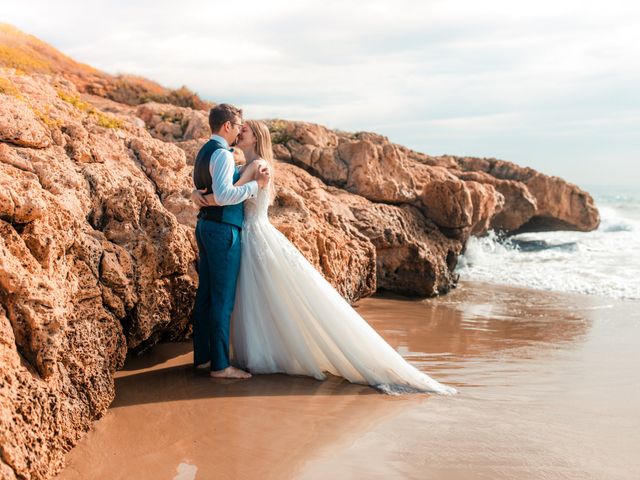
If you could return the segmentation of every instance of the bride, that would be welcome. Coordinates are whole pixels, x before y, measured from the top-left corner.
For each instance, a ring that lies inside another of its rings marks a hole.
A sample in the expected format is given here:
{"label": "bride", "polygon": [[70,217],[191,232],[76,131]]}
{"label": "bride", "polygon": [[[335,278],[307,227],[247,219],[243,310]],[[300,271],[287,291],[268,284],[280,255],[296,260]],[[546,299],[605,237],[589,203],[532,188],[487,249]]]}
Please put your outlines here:
{"label": "bride", "polygon": [[[457,393],[454,388],[439,383],[410,364],[367,323],[280,231],[271,224],[268,217],[268,208],[275,196],[273,173],[274,164],[269,130],[263,122],[247,120],[236,145],[243,151],[246,161],[241,177],[234,185],[239,186],[253,180],[260,169],[267,168],[272,172],[269,188],[260,189],[258,195],[244,202],[244,221],[241,236],[242,250],[236,297],[232,320],[232,348],[235,364],[253,373],[280,373],[311,376],[319,380],[325,379],[327,373],[343,377],[353,383],[370,385],[386,393],[429,392],[444,394]],[[192,197],[198,206],[215,205],[213,196],[194,191]]]}

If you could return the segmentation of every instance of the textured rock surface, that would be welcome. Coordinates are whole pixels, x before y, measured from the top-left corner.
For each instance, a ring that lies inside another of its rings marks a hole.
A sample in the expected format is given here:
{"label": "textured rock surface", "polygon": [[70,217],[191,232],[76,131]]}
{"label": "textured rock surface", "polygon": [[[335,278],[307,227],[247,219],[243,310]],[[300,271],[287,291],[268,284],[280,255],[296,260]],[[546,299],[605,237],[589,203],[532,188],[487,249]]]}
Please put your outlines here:
{"label": "textured rock surface", "polygon": [[136,113],[139,118],[146,124],[153,136],[161,140],[173,142],[191,140],[210,136],[210,130],[207,117],[206,112],[183,108],[170,105],[150,102],[139,106]]}
{"label": "textured rock surface", "polygon": [[[73,71],[63,77],[0,70],[0,452],[1,478],[49,478],[62,467],[63,455],[106,410],[114,396],[113,373],[122,366],[127,351],[141,351],[163,339],[184,338],[190,334],[189,319],[197,284],[193,230],[196,212],[189,199],[193,158],[209,135],[206,112],[154,102],[137,105],[146,85],[113,87],[113,80],[88,67],[69,64]],[[377,134],[336,132],[315,124],[270,120],[274,143],[278,196],[270,211],[272,221],[348,300],[355,300],[382,288],[405,294],[430,295],[446,292],[455,285],[454,267],[468,237],[494,228],[509,231],[557,227],[590,230],[600,221],[590,196],[571,184],[507,162],[490,159],[429,156],[392,143]],[[56,65],[66,65],[72,60],[61,57]],[[112,101],[123,96],[129,105]]]}
{"label": "textured rock surface", "polygon": [[498,218],[492,227],[510,231],[545,230],[566,229],[570,230],[589,231],[598,227],[600,220],[599,213],[591,197],[588,193],[558,177],[548,176],[527,167],[521,167],[510,162],[493,159],[486,159],[464,157],[457,160],[463,172],[459,176],[466,179],[473,179],[479,182],[491,184],[506,197],[506,204],[510,207],[512,218]]}
{"label": "textured rock surface", "polygon": [[26,147],[43,148],[51,144],[51,138],[47,130],[39,121],[35,112],[18,99],[6,95],[2,100],[5,104],[0,114],[0,141]]}
{"label": "textured rock surface", "polygon": [[579,188],[557,177],[551,177],[509,162],[492,159],[448,156],[433,157],[390,143],[386,137],[364,132],[356,133],[334,132],[320,126],[303,122],[287,122],[275,120],[270,122],[278,158],[297,165],[322,179],[326,183],[337,186],[375,202],[412,205],[418,208],[448,236],[463,241],[471,234],[482,234],[491,228],[511,232],[532,229],[570,229],[588,231],[599,225],[599,214],[590,195]]}
{"label": "textured rock surface", "polygon": [[89,426],[104,413],[114,397],[113,373],[122,366],[128,349],[141,349],[163,338],[182,337],[188,330],[188,318],[197,279],[193,266],[195,253],[191,245],[191,227],[178,220],[196,213],[186,199],[191,189],[189,173],[182,150],[154,139],[144,130],[123,121],[121,128],[107,128],[99,125],[108,115],[94,113],[79,101],[74,87],[66,81],[3,73],[22,95],[18,96],[0,95],[0,117],[4,120],[0,146],[0,327],[2,331],[0,393],[0,429],[3,469],[19,478],[48,478],[62,466],[63,452],[72,446]]}

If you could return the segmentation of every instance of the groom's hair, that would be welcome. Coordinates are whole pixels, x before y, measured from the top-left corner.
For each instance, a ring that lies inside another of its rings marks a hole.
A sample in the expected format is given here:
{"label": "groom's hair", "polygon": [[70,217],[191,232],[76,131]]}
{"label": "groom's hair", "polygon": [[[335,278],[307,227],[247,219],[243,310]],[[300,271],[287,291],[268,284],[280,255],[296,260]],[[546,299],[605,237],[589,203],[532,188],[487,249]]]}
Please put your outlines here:
{"label": "groom's hair", "polygon": [[230,104],[219,104],[212,108],[209,113],[209,125],[212,133],[218,132],[224,123],[228,121],[232,122],[237,118],[242,119],[242,110]]}

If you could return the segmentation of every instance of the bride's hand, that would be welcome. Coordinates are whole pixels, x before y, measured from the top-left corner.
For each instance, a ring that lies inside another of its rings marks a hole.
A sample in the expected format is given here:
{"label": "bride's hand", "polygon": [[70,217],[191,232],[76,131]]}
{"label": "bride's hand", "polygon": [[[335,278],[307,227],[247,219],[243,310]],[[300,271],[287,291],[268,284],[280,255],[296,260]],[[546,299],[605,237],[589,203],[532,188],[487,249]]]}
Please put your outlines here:
{"label": "bride's hand", "polygon": [[259,188],[265,188],[269,185],[270,179],[270,170],[269,165],[263,161],[258,165],[258,169],[256,177],[256,181],[258,182]]}
{"label": "bride's hand", "polygon": [[256,172],[260,172],[264,170],[265,168],[269,170],[269,165],[267,161],[262,159],[258,159],[251,163],[256,167]]}
{"label": "bride's hand", "polygon": [[243,185],[253,180],[256,180],[262,188],[268,183],[268,179],[264,178],[269,176],[269,164],[264,160],[258,159],[244,166],[242,171],[241,178],[233,185],[238,186]]}

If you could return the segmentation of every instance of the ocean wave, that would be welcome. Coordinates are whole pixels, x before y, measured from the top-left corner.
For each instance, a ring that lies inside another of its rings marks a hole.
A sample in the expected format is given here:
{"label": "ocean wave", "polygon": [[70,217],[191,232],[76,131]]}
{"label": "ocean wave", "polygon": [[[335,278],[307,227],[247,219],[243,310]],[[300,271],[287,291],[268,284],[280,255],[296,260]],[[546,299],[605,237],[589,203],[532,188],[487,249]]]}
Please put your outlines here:
{"label": "ocean wave", "polygon": [[596,295],[622,299],[640,299],[640,220],[640,201],[637,210],[630,216],[627,212],[610,205],[599,205],[601,224],[597,230],[590,232],[562,231],[527,233],[504,238],[492,232],[482,237],[471,237],[456,269],[462,279],[485,281],[493,283],[523,286],[540,289]]}

